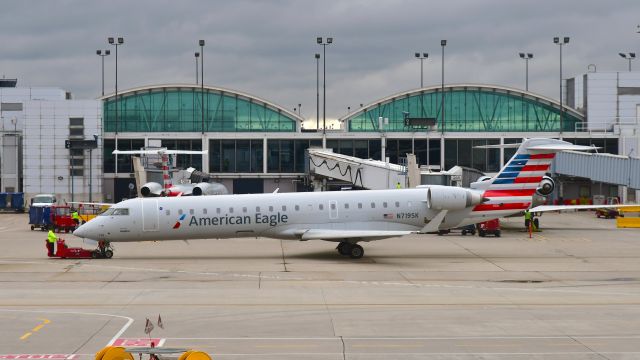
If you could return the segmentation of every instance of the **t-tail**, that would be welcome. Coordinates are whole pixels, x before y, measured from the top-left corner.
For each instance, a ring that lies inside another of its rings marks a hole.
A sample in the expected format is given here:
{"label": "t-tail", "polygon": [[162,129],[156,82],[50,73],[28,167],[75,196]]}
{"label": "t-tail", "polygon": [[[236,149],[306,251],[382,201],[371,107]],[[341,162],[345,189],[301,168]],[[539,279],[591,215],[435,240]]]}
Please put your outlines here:
{"label": "t-tail", "polygon": [[483,196],[489,200],[474,207],[473,212],[486,212],[496,215],[500,214],[502,216],[517,213],[531,207],[533,196],[540,187],[543,179],[548,171],[553,160],[558,152],[568,150],[580,151],[593,150],[593,147],[574,145],[563,140],[535,138],[533,139],[524,139],[513,156],[495,177],[481,183],[477,183],[479,188],[485,189]]}

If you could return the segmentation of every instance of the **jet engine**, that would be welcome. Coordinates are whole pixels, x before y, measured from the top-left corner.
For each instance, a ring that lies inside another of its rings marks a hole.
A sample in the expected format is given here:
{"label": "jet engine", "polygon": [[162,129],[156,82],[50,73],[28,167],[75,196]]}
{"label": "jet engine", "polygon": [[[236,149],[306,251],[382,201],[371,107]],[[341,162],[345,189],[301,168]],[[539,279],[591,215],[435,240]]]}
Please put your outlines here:
{"label": "jet engine", "polygon": [[162,194],[163,188],[161,184],[154,182],[150,182],[143,185],[140,190],[142,196],[145,197],[155,196],[159,196]]}
{"label": "jet engine", "polygon": [[547,196],[551,194],[554,190],[555,188],[555,183],[552,178],[548,176],[544,176],[540,183],[539,182],[539,186],[536,190],[536,194],[540,195],[541,196]]}
{"label": "jet engine", "polygon": [[223,185],[219,183],[210,183],[202,182],[197,184],[196,184],[192,191],[192,196],[211,195],[223,195],[228,193],[227,188]]}
{"label": "jet engine", "polygon": [[484,200],[481,193],[458,187],[440,186],[430,186],[427,192],[427,198],[426,200],[428,209],[445,210],[459,210],[482,203]]}

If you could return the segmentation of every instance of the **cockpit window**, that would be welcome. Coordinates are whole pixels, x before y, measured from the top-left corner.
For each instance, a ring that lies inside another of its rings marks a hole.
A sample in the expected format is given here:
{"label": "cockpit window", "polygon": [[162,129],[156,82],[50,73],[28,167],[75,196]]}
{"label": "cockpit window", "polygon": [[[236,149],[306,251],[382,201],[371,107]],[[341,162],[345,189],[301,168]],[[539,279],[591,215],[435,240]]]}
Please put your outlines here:
{"label": "cockpit window", "polygon": [[110,208],[100,214],[100,216],[108,216],[112,215],[115,210],[115,208]]}
{"label": "cockpit window", "polygon": [[129,215],[129,209],[127,208],[109,208],[99,216],[114,216],[125,215],[123,216]]}
{"label": "cockpit window", "polygon": [[116,216],[117,215],[129,215],[129,209],[127,208],[116,208],[113,213],[112,215]]}

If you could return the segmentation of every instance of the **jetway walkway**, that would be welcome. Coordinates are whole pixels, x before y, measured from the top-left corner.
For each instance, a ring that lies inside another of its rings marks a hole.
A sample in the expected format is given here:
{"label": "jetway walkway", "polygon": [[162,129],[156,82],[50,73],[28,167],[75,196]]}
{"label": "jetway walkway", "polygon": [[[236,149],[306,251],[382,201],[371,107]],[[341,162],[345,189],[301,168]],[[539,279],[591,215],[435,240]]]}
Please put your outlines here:
{"label": "jetway walkway", "polygon": [[[412,162],[409,158],[407,166],[403,166],[370,159],[362,159],[332,152],[332,150],[311,148],[307,150],[309,158],[307,173],[315,177],[332,178],[351,183],[356,186],[368,189],[387,189],[396,188],[398,183],[400,183],[400,187],[404,188],[419,184],[419,175],[417,166],[415,162],[415,155]],[[409,180],[409,172],[414,173],[417,174],[417,183],[414,185],[414,181]],[[409,171],[409,167],[414,170]]]}
{"label": "jetway walkway", "polygon": [[579,177],[588,178],[594,181],[624,186],[634,189],[640,189],[640,159],[617,155],[607,154],[595,154],[569,151],[558,153],[552,167],[552,171],[558,174]]}

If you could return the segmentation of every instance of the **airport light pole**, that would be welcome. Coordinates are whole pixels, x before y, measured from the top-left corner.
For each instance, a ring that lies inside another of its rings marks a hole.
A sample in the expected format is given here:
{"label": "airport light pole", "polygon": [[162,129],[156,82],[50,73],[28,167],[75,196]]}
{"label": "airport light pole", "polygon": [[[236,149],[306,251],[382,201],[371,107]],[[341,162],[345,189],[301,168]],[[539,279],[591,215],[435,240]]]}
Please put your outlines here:
{"label": "airport light pole", "polygon": [[200,53],[199,52],[195,52],[195,61],[196,85],[199,83],[199,74],[198,63],[198,59],[200,55]]}
{"label": "airport light pole", "polygon": [[519,56],[520,58],[525,60],[525,80],[526,78],[525,87],[525,88],[528,93],[528,64],[529,60],[533,58],[533,54],[531,53],[519,53]]}
{"label": "airport light pole", "polygon": [[322,37],[317,37],[317,44],[323,46],[323,136],[326,135],[326,46],[333,42],[333,37],[327,37],[325,42]]}
{"label": "airport light pole", "polygon": [[201,47],[201,51],[200,53],[202,58],[201,59],[201,114],[201,129],[203,136],[204,134],[204,118],[205,114],[204,95],[204,90],[203,86],[204,80],[204,50],[205,40],[199,40],[199,46]]}
{"label": "airport light pole", "polygon": [[422,88],[424,87],[423,82],[423,61],[428,58],[428,53],[422,53],[416,52],[414,57],[420,60],[420,88]]}
{"label": "airport light pole", "polygon": [[636,54],[631,52],[629,53],[619,53],[619,55],[623,58],[628,60],[628,70],[630,73],[632,69],[631,66],[631,61],[636,59]]}
{"label": "airport light pole", "polygon": [[96,54],[101,57],[102,69],[102,96],[104,96],[104,57],[110,55],[110,50],[98,50],[97,49]]}
{"label": "airport light pole", "polygon": [[445,113],[445,104],[444,83],[444,79],[445,75],[444,71],[444,62],[445,48],[447,44],[447,40],[441,40],[442,54],[442,67],[441,74],[442,78],[441,87],[441,101],[442,123],[442,127],[441,132],[444,136],[445,128],[446,130]]}
{"label": "airport light pole", "polygon": [[[124,43],[123,37],[118,37],[116,38],[112,37],[108,37],[108,43],[115,46],[115,132],[116,138],[118,133],[118,47]],[[116,147],[117,150],[117,143]],[[117,138],[116,141],[117,142]]]}
{"label": "airport light pole", "polygon": [[560,133],[564,132],[563,131],[563,113],[564,109],[562,91],[562,46],[568,44],[570,39],[569,37],[563,37],[562,39],[559,37],[554,37],[553,42],[559,46],[559,55],[560,75],[559,79],[560,85],[559,83],[560,95],[560,118],[559,116]]}
{"label": "airport light pole", "polygon": [[316,133],[319,129],[319,64],[320,54],[316,52],[315,56],[316,62],[316,76],[316,103],[317,107],[316,122]]}

